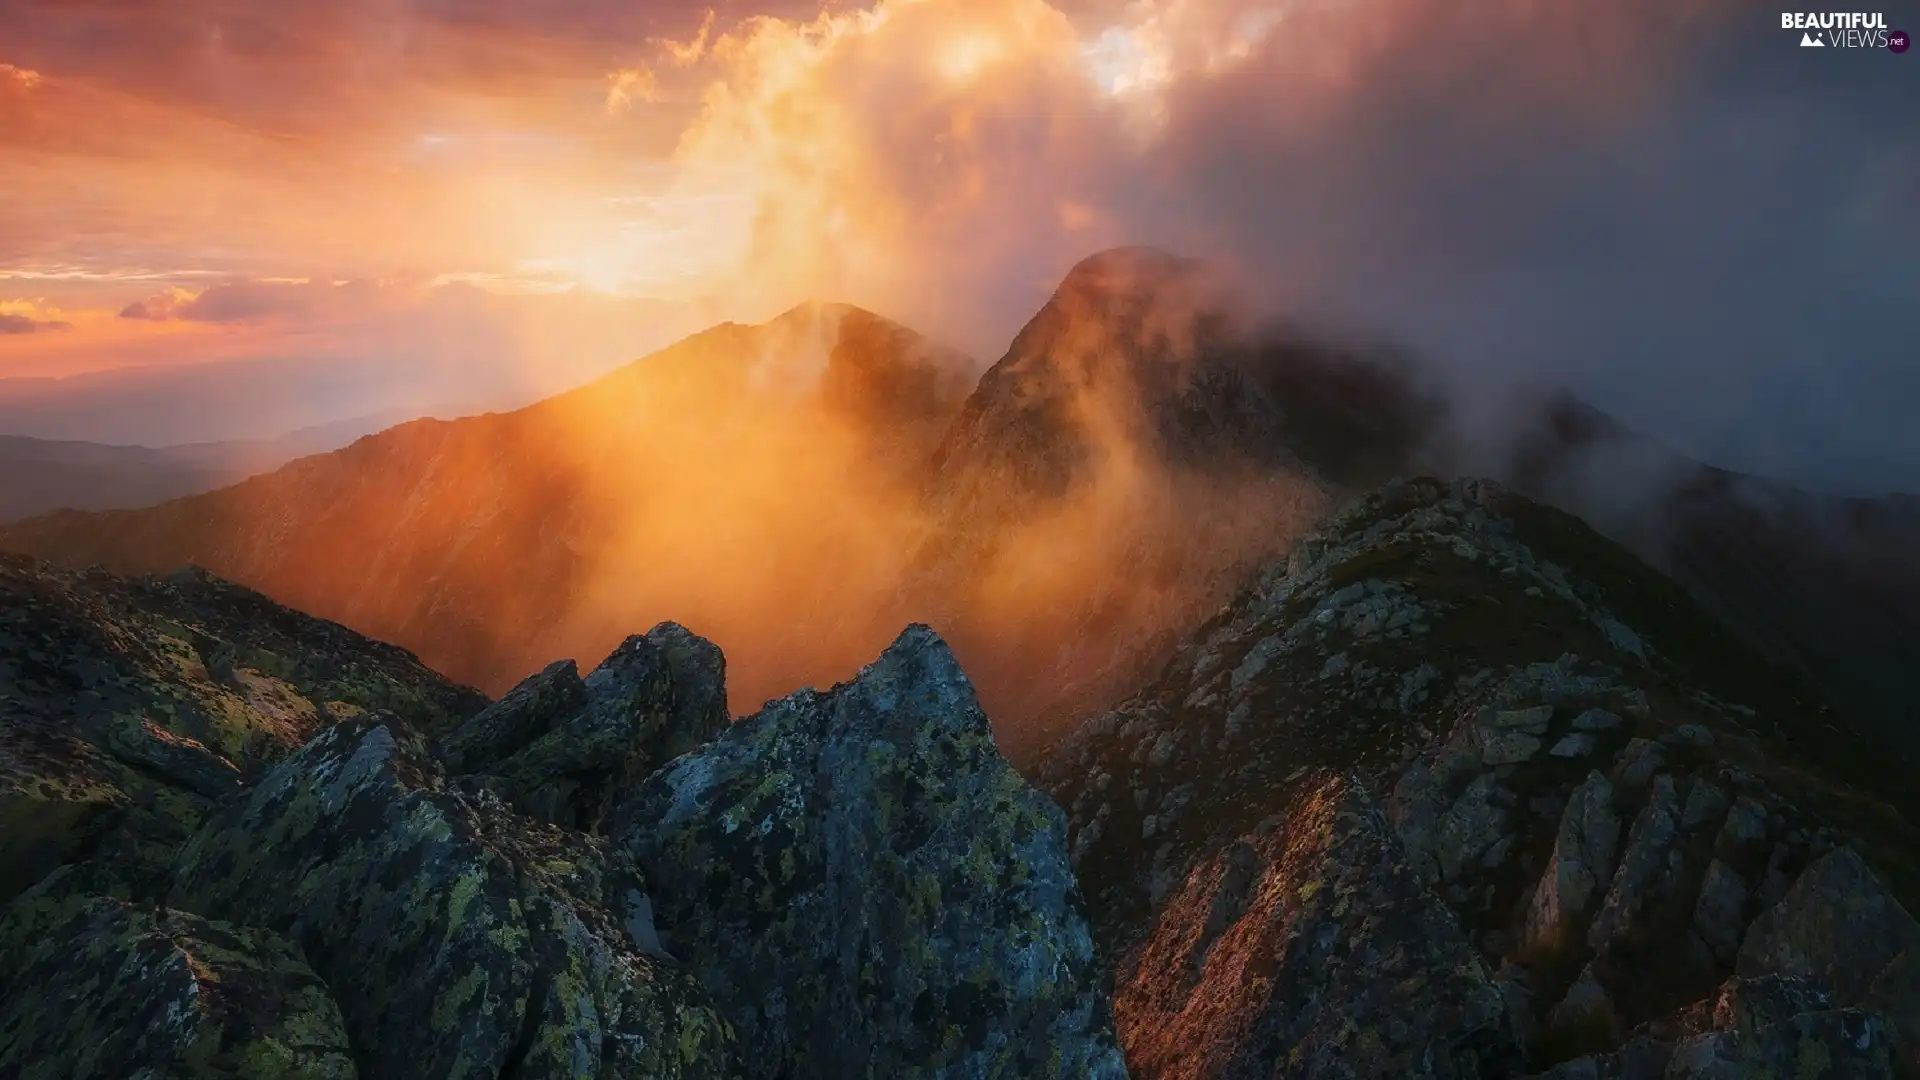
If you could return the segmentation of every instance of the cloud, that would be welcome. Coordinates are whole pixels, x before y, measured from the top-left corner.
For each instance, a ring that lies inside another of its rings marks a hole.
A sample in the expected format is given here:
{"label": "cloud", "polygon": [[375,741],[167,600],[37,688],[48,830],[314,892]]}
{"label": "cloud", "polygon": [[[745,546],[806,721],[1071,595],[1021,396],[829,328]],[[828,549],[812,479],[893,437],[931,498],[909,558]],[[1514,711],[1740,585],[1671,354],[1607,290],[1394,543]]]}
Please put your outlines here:
{"label": "cloud", "polygon": [[10,89],[23,92],[33,90],[41,84],[43,77],[39,72],[7,63],[0,63],[0,89]]}
{"label": "cloud", "polygon": [[164,291],[145,299],[132,302],[119,311],[118,317],[124,319],[155,321],[167,321],[176,317],[181,308],[195,299],[195,294],[179,287],[170,287]]}
{"label": "cloud", "polygon": [[0,335],[22,335],[53,331],[70,331],[74,328],[73,323],[62,321],[37,320],[23,315],[8,313],[0,313]]}
{"label": "cloud", "polygon": [[1881,52],[1801,54],[1764,14],[1720,0],[1455,4],[1426,0],[1362,0],[1341,5],[1250,0],[1140,0],[1063,9],[1039,0],[886,0],[865,11],[748,23],[708,44],[690,75],[656,66],[663,98],[698,80],[701,112],[677,144],[676,162],[705,184],[730,184],[750,211],[735,236],[730,277],[737,302],[773,308],[807,291],[881,309],[976,350],[994,352],[1074,260],[1100,246],[1143,241],[1230,263],[1290,313],[1400,339],[1469,380],[1532,380],[1568,384],[1635,424],[1710,460],[1817,484],[1920,487],[1920,369],[1912,366],[1908,312],[1920,290],[1920,222],[1902,209],[1920,189],[1920,116],[1901,107],[1907,72]]}
{"label": "cloud", "polygon": [[74,324],[62,317],[63,313],[40,298],[30,299],[0,300],[0,336],[20,336],[45,332],[62,332],[75,330]]}
{"label": "cloud", "polygon": [[274,318],[349,313],[359,308],[375,306],[382,297],[383,285],[362,280],[335,283],[305,280],[283,281],[236,279],[215,284],[197,293],[175,286],[155,295],[126,305],[118,314],[118,318],[161,322],[174,320],[205,323],[238,323]]}
{"label": "cloud", "polygon": [[[806,298],[855,301],[986,356],[996,355],[1074,261],[1103,246],[1149,242],[1232,265],[1289,310],[1395,337],[1463,372],[1569,384],[1634,424],[1715,461],[1817,483],[1920,487],[1920,369],[1912,365],[1906,314],[1919,290],[1920,116],[1905,108],[1911,71],[1884,50],[1797,50],[1798,35],[1734,0],[1498,0],[1467,6],[1430,0],[886,0],[869,3],[418,3],[298,0],[264,10],[220,0],[136,5],[19,0],[9,8],[6,62],[45,80],[0,79],[0,268],[116,275],[196,273],[234,282],[297,277],[526,277],[713,302],[727,316],[758,320]],[[235,284],[168,307],[141,300],[121,330],[153,318],[291,325],[334,309],[314,294]]]}

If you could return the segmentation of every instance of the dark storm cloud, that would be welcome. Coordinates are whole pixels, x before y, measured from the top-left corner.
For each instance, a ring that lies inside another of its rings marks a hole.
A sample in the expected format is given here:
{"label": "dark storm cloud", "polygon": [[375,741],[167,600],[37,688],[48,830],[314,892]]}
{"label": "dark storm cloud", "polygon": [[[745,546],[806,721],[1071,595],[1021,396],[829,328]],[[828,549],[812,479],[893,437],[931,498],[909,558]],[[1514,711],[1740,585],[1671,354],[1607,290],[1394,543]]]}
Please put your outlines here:
{"label": "dark storm cloud", "polygon": [[[1911,326],[1920,287],[1920,85],[1905,58],[1879,50],[1801,50],[1768,12],[1724,11],[1699,21],[1611,6],[1609,29],[1639,18],[1603,64],[1575,51],[1583,39],[1534,19],[1511,22],[1457,17],[1429,5],[1403,5],[1402,25],[1353,89],[1324,109],[1283,109],[1288,64],[1303,57],[1290,45],[1184,97],[1176,106],[1172,152],[1151,193],[1182,195],[1176,212],[1142,201],[1131,207],[1146,230],[1233,258],[1282,283],[1297,307],[1400,337],[1455,369],[1566,383],[1659,437],[1716,462],[1825,486],[1920,489],[1920,365]],[[1579,78],[1555,79],[1543,67],[1573,65]]]}

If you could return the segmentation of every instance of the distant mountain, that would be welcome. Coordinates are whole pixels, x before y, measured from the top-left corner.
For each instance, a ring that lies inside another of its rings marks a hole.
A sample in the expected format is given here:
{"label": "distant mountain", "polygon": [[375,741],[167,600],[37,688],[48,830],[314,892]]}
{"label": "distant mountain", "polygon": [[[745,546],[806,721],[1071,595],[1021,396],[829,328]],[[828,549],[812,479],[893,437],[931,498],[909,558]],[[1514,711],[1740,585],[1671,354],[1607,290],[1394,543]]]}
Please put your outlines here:
{"label": "distant mountain", "polygon": [[97,510],[137,508],[221,487],[275,468],[298,457],[330,451],[408,417],[400,414],[377,414],[303,429],[270,439],[199,443],[154,448],[0,435],[0,523],[58,509]]}
{"label": "distant mountain", "polygon": [[1081,262],[987,372],[880,317],[852,308],[808,305],[761,327],[721,325],[578,390],[513,413],[405,425],[226,490],[131,513],[47,515],[0,531],[0,545],[64,562],[151,572],[193,561],[291,603],[412,648],[439,670],[497,693],[546,656],[601,656],[629,627],[673,615],[721,644],[734,657],[733,708],[843,676],[908,620],[934,624],[969,670],[1009,752],[1022,760],[1155,676],[1187,629],[1227,600],[1249,568],[1285,553],[1316,522],[1389,477],[1422,473],[1490,475],[1583,517],[1665,570],[1840,713],[1834,720],[1901,750],[1920,748],[1920,728],[1900,674],[1920,652],[1916,570],[1896,553],[1920,549],[1912,503],[1833,500],[1719,472],[1653,445],[1593,409],[1554,393],[1482,401],[1447,392],[1416,360],[1383,347],[1346,345],[1299,327],[1254,320],[1206,265],[1147,249],[1119,249]]}
{"label": "distant mountain", "polygon": [[934,613],[1001,720],[1001,740],[1022,759],[1086,713],[1111,703],[1163,664],[1179,633],[1219,605],[1248,568],[1283,551],[1326,512],[1341,489],[1385,479],[1434,421],[1440,403],[1417,389],[1396,357],[1347,354],[1294,334],[1257,334],[1243,322],[1229,290],[1206,265],[1148,248],[1105,251],[1077,265],[978,386],[936,454],[928,514],[939,525],[915,566],[913,611]]}
{"label": "distant mountain", "polygon": [[897,577],[887,569],[913,548],[916,518],[900,509],[925,480],[925,465],[976,375],[973,362],[872,314],[849,307],[809,304],[762,326],[721,325],[570,392],[514,412],[408,423],[229,488],[142,511],[48,515],[8,530],[8,544],[70,562],[158,572],[191,562],[376,636],[412,644],[432,667],[498,692],[551,655],[602,655],[623,637],[638,612],[670,609],[747,658],[736,669],[736,705],[743,706],[853,667],[888,641]]}

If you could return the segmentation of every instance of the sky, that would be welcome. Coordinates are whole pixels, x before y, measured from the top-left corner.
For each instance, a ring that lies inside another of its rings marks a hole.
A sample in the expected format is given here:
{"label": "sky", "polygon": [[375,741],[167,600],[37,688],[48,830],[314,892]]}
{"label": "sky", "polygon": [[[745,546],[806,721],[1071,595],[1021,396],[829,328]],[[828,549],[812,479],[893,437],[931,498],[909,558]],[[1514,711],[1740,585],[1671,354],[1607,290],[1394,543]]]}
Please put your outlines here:
{"label": "sky", "polygon": [[[878,0],[874,2],[625,0],[0,0],[0,403],[61,378],[62,405],[0,411],[14,430],[126,441],[259,434],[352,411],[537,397],[721,319],[761,320],[807,298],[859,303],[992,360],[1075,261],[1109,245],[1151,243],[1228,265],[1278,310],[1403,343],[1474,387],[1492,378],[1563,383],[1654,436],[1711,461],[1829,489],[1920,491],[1920,348],[1920,52],[1802,47],[1775,10],[1716,0]],[[94,386],[229,385],[238,364],[264,399],[172,423],[122,407],[89,414]],[[1920,27],[1920,3],[1883,12],[1889,27]]]}

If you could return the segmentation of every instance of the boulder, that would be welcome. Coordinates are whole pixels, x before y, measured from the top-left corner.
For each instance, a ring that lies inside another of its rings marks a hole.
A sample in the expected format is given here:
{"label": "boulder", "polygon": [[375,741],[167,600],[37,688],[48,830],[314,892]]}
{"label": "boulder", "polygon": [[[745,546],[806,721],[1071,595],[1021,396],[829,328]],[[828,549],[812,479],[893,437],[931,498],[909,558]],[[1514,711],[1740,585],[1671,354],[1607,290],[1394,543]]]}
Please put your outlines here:
{"label": "boulder", "polygon": [[523,680],[499,700],[490,705],[451,733],[439,746],[439,753],[450,774],[478,772],[503,763],[512,755],[585,708],[588,702],[587,691],[574,660],[562,660]]}

